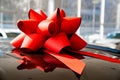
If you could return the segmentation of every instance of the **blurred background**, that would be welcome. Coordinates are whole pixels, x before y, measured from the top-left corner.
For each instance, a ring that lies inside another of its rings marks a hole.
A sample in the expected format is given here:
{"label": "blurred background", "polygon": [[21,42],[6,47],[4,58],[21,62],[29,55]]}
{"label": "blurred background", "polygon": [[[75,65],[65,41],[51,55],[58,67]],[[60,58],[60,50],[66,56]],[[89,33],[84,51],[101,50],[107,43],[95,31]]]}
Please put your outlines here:
{"label": "blurred background", "polygon": [[[57,69],[51,73],[47,73],[47,74],[36,69],[30,70],[18,70],[17,67],[21,63],[18,63],[19,58],[12,54],[11,50],[13,49],[12,45],[10,45],[10,41],[17,36],[20,32],[20,31],[17,26],[17,21],[23,19],[28,19],[28,12],[30,8],[35,10],[37,11],[41,9],[42,10],[49,16],[56,8],[61,8],[65,10],[66,16],[82,17],[82,21],[80,27],[76,33],[89,43],[88,44],[83,50],[108,56],[113,58],[120,59],[120,8],[120,0],[0,0],[0,80],[51,80],[78,80],[72,72],[72,71],[64,69]],[[97,59],[91,58],[85,56],[85,59],[83,60],[86,64],[86,66],[80,80],[120,80],[120,65],[118,64],[113,63]],[[98,48],[100,49],[95,49]],[[105,51],[108,50],[110,51]]]}
{"label": "blurred background", "polygon": [[102,46],[106,46],[111,48],[120,49],[120,0],[73,0],[34,0],[0,0],[0,36],[1,42],[3,38],[6,39],[8,39],[15,36],[15,35],[20,33],[16,25],[17,21],[21,19],[28,19],[28,12],[30,8],[35,10],[39,10],[41,9],[48,15],[52,13],[56,8],[61,8],[65,10],[67,16],[81,16],[82,18],[82,22],[80,26],[80,28],[77,32],[77,34],[83,37],[89,44],[93,44]]}

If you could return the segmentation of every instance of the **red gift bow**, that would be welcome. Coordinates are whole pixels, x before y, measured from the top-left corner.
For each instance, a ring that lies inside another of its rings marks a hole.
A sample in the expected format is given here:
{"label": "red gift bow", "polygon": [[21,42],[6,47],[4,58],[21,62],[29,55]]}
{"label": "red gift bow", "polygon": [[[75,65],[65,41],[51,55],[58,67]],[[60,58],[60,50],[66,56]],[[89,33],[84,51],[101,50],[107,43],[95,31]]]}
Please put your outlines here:
{"label": "red gift bow", "polygon": [[[40,50],[38,49],[44,48],[44,50],[49,50],[45,53],[47,53],[52,56],[53,56],[62,62],[69,68],[78,73],[81,74],[86,64],[73,57],[67,54],[64,55],[64,56],[60,54],[54,55],[49,51],[51,51],[57,53],[61,53],[62,50],[68,48],[76,50],[79,50],[85,47],[87,43],[81,38],[75,34],[76,31],[79,27],[81,22],[81,18],[79,17],[65,17],[65,12],[61,9],[57,8],[54,13],[47,17],[43,11],[41,10],[40,9],[40,13],[35,12],[34,10],[30,9],[28,16],[29,16],[29,20],[22,20],[18,21],[18,28],[23,32],[14,39],[10,42],[14,47],[19,48],[25,48],[29,49],[33,51]],[[50,59],[48,58],[50,57],[46,58],[44,59]],[[32,61],[34,61],[33,58]],[[38,61],[40,61],[39,59]],[[41,64],[40,62],[39,64]],[[49,54],[50,53],[52,54]]]}
{"label": "red gift bow", "polygon": [[[23,59],[24,62],[18,67],[19,69],[24,66],[25,68],[25,65],[28,65],[27,67],[28,69],[37,67],[38,68],[43,71],[51,71],[55,68],[57,67],[68,68],[79,74],[81,74],[86,64],[78,59],[83,59],[83,56],[81,55],[85,55],[101,59],[113,62],[120,63],[120,61],[116,59],[114,59],[104,56],[98,54],[94,54],[89,52],[78,51],[85,47],[87,43],[80,37],[76,34],[75,33],[76,31],[79,27],[81,22],[81,18],[79,17],[67,17],[65,16],[65,12],[61,9],[58,8],[54,13],[47,17],[45,13],[44,13],[41,9],[39,14],[31,9],[29,12],[29,20],[20,20],[18,23],[18,28],[24,33],[22,33],[15,38],[15,39],[10,42],[14,47],[19,48],[25,48],[29,49],[33,51],[36,51],[41,49],[43,51],[44,55],[35,55],[37,56],[29,55],[25,55]],[[21,57],[19,52],[15,53]],[[68,53],[73,53],[72,55]],[[57,54],[60,53],[62,54]],[[27,64],[26,63],[27,61]]]}
{"label": "red gift bow", "polygon": [[[44,46],[44,48],[50,49],[51,47],[53,52],[57,52],[58,53],[65,47],[69,46],[74,49],[77,50],[79,50],[86,46],[87,43],[81,38],[75,34],[76,31],[79,27],[81,22],[81,18],[79,17],[65,17],[65,14],[63,10],[58,9],[52,14],[48,17],[41,11],[43,13],[39,14],[37,13],[31,9],[29,12],[29,20],[22,20],[18,21],[18,28],[24,33],[22,33],[12,41],[11,42],[12,45],[16,47],[27,48],[28,48],[34,51],[39,49]],[[55,47],[56,44],[61,44],[58,46]],[[57,47],[59,47],[56,50],[54,49]]]}

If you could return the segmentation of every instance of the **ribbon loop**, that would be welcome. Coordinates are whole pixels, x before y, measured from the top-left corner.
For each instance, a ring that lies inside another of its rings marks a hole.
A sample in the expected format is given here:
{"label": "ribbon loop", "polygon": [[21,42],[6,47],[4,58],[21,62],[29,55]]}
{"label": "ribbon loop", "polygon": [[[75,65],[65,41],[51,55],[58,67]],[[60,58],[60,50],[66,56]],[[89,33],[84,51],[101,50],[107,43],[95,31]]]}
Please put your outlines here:
{"label": "ribbon loop", "polygon": [[62,31],[69,35],[72,34],[74,34],[77,30],[79,27],[81,22],[81,18],[79,17],[64,17],[61,24],[61,31]]}
{"label": "ribbon loop", "polygon": [[22,20],[18,21],[17,25],[20,30],[26,34],[29,34],[37,32],[36,31],[37,26],[38,28],[39,21],[34,20],[30,19],[28,20]]}
{"label": "ribbon loop", "polygon": [[33,10],[31,9],[30,8],[28,15],[29,19],[33,19],[39,21],[41,21],[45,19],[46,18],[42,17],[43,16]]}
{"label": "ribbon loop", "polygon": [[53,21],[51,20],[44,20],[41,22],[40,23],[38,26],[37,31],[36,29],[37,32],[42,34],[46,36],[49,36],[54,35],[58,33],[59,29],[58,25]]}
{"label": "ribbon loop", "polygon": [[44,44],[44,47],[47,49],[56,53],[60,53],[61,50],[66,47],[71,46],[71,45],[65,33],[60,33],[56,35],[51,37],[47,40],[46,41]]}

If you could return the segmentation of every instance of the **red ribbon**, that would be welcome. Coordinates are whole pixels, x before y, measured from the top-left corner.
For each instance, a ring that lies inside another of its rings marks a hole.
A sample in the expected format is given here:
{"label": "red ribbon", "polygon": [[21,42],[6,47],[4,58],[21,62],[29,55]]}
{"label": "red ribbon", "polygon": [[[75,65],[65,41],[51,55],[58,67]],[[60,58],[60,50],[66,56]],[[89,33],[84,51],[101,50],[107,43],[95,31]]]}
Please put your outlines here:
{"label": "red ribbon", "polygon": [[[39,55],[25,55],[25,57],[23,59],[24,62],[17,68],[21,69],[23,66],[28,65],[29,65],[29,67],[27,66],[28,69],[34,68],[36,67],[43,71],[51,71],[55,68],[57,67],[68,68],[75,72],[79,74],[81,74],[86,64],[78,59],[83,59],[83,56],[81,55],[85,55],[94,57],[106,60],[110,61],[112,60],[111,58],[109,59],[103,56],[95,55],[91,53],[89,54],[86,52],[80,52],[78,51],[85,47],[87,43],[80,37],[76,34],[75,33],[76,31],[79,27],[81,23],[81,17],[66,17],[65,14],[64,10],[57,8],[51,15],[47,17],[47,16],[41,9],[39,13],[38,13],[31,9],[30,8],[29,15],[28,13],[29,19],[27,20],[22,20],[18,21],[18,28],[23,32],[10,42],[15,48],[19,48],[23,49],[25,48],[31,50],[31,52],[28,52],[33,54],[37,51],[41,50],[43,52],[39,52]],[[16,54],[20,56],[21,55],[18,51]],[[111,62],[116,62],[116,60],[115,60]],[[45,54],[42,54],[43,53]],[[27,64],[26,63],[27,61]]]}

